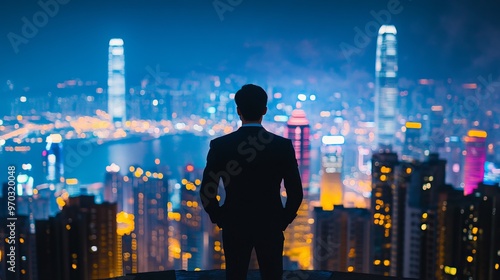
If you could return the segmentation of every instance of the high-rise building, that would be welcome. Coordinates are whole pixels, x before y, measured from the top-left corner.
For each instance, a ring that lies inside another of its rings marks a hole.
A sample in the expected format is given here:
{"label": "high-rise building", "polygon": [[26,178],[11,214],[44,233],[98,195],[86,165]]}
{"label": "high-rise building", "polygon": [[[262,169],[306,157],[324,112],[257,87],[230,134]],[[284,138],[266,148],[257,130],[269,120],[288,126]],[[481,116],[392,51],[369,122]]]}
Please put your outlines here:
{"label": "high-rise building", "polygon": [[438,223],[437,238],[438,245],[436,253],[436,264],[438,268],[435,278],[441,280],[448,279],[452,279],[461,273],[458,269],[460,261],[463,257],[459,255],[461,252],[462,241],[460,231],[462,230],[460,224],[462,219],[460,206],[464,196],[462,191],[449,186],[449,187],[439,194],[438,203],[437,219]]}
{"label": "high-rise building", "polygon": [[396,232],[393,227],[398,218],[397,214],[398,202],[395,193],[396,187],[396,174],[395,169],[399,163],[397,154],[392,152],[384,152],[380,153],[374,153],[372,157],[372,183],[371,206],[372,221],[370,233],[371,237],[370,255],[371,273],[386,276],[396,275],[395,271],[397,262],[397,255],[393,253],[397,250],[396,245],[393,241],[396,240]]}
{"label": "high-rise building", "polygon": [[413,159],[420,160],[421,155],[423,154],[422,147],[420,140],[422,124],[418,122],[406,122],[405,127],[405,141],[403,149],[402,158],[404,160],[409,160]]}
{"label": "high-rise building", "polygon": [[285,232],[284,254],[290,262],[297,265],[290,265],[289,269],[309,269],[312,267],[311,258],[312,254],[311,243],[312,239],[311,226],[309,222],[311,215],[309,207],[309,191],[308,193],[310,178],[310,125],[303,110],[297,109],[292,112],[291,118],[289,118],[285,132],[285,137],[291,139],[296,155],[298,166],[301,176],[304,194],[304,198],[302,204],[297,212],[297,216]]}
{"label": "high-rise building", "polygon": [[168,232],[167,244],[168,254],[168,261],[167,261],[169,268],[178,269],[182,268],[181,252],[182,254],[181,243],[182,238],[181,233],[181,184],[176,181],[178,180],[171,179],[168,184],[168,188],[169,200],[167,203],[167,210]]}
{"label": "high-rise building", "polygon": [[390,275],[400,277],[422,279],[433,279],[436,271],[437,247],[438,220],[437,213],[439,193],[446,189],[445,178],[446,161],[439,158],[438,154],[431,154],[424,162],[412,161],[400,162],[396,169],[397,186],[395,193],[397,203],[394,224],[393,254],[398,257],[394,260],[396,273]]}
{"label": "high-rise building", "polygon": [[[104,181],[104,201],[112,203],[117,203],[117,211],[119,212],[123,211],[126,213],[133,214],[133,203],[134,201],[130,199],[133,195],[132,185],[128,176],[123,176],[120,172],[121,168],[114,163],[106,167],[106,171]],[[135,170],[135,167],[131,166],[129,170],[131,169]]]}
{"label": "high-rise building", "polygon": [[299,109],[295,109],[297,110],[292,111],[291,117],[289,118],[285,132],[285,137],[291,140],[295,151],[304,190],[305,197],[307,197],[308,186],[310,181],[310,149],[311,151],[310,142],[310,127],[309,122],[304,111]]}
{"label": "high-rise building", "polygon": [[191,270],[200,269],[204,267],[203,251],[210,246],[215,246],[212,244],[204,246],[204,237],[208,238],[208,233],[204,230],[201,218],[201,206],[198,202],[198,192],[200,187],[202,175],[202,171],[198,169],[195,169],[194,165],[188,163],[183,173],[183,178],[181,182],[181,196],[180,219],[180,231],[181,237],[180,241],[181,247],[181,253],[182,269]]}
{"label": "high-rise building", "polygon": [[439,201],[440,205],[438,209],[439,225],[438,239],[439,243],[437,263],[436,279],[500,279],[500,234],[500,216],[497,211],[500,207],[500,189],[497,185],[491,186],[480,183],[478,187],[474,189],[470,195],[464,196],[462,192],[451,189],[441,194]]}
{"label": "high-rise building", "polygon": [[134,226],[134,231],[130,234],[133,238],[132,242],[136,242],[137,256],[137,266],[138,272],[143,272],[163,270],[168,269],[167,265],[168,251],[166,246],[168,234],[167,210],[166,208],[168,200],[167,189],[167,179],[162,172],[150,171],[137,166],[130,166],[128,175],[124,176],[124,181],[131,185],[133,194],[132,198],[128,198],[133,204]]}
{"label": "high-rise building", "polygon": [[343,185],[342,180],[343,158],[344,158],[342,146],[345,141],[343,136],[339,135],[337,136],[324,136],[322,139],[322,144],[321,151],[322,155],[321,166],[320,193],[320,203],[323,210],[332,210],[335,205],[343,205]]}
{"label": "high-rise building", "polygon": [[439,105],[431,105],[431,110],[429,118],[430,130],[431,134],[429,137],[430,141],[429,145],[430,147],[430,151],[436,153],[442,153],[445,146],[444,131],[443,125],[444,121],[444,115],[443,106]]}
{"label": "high-rise building", "polygon": [[445,152],[443,155],[447,161],[446,178],[446,182],[450,184],[456,188],[463,189],[463,176],[464,172],[463,168],[464,156],[463,154],[464,144],[458,136],[450,136],[445,138]]}
{"label": "high-rise building", "polygon": [[477,188],[478,184],[483,181],[484,177],[484,167],[486,160],[486,140],[487,134],[485,131],[477,130],[469,130],[467,136],[465,137],[466,149],[465,161],[464,170],[464,195],[468,195],[472,193],[475,188]]}
{"label": "high-rise building", "polygon": [[197,193],[201,184],[202,170],[196,168],[191,164],[187,164],[181,173],[182,177],[180,184],[175,180],[170,180],[168,190],[170,198],[167,204],[168,234],[167,244],[168,250],[168,264],[171,268],[187,270],[204,269],[221,269],[225,268],[225,258],[223,252],[220,228],[211,222],[209,216],[201,214],[202,209],[199,203]]}
{"label": "high-rise building", "polygon": [[52,134],[46,137],[46,146],[42,153],[42,164],[45,176],[46,183],[48,183],[51,190],[57,189],[56,187],[60,186],[65,182],[64,177],[64,160],[62,138],[61,134]]}
{"label": "high-rise building", "polygon": [[[112,203],[117,203],[119,200],[118,195],[118,191],[123,188],[123,176],[119,173],[120,169],[118,166],[108,166],[105,174],[104,185],[104,201]],[[119,211],[124,210],[119,208],[123,208],[123,201],[118,203]]]}
{"label": "high-rise building", "polygon": [[397,71],[398,73],[396,30],[395,26],[391,25],[382,25],[379,30],[377,41],[375,72],[375,120],[376,130],[375,145],[381,145],[385,147],[393,145],[394,137],[397,130],[396,125],[397,108],[398,88]]}
{"label": "high-rise building", "polygon": [[109,45],[108,68],[108,112],[111,121],[115,126],[120,127],[124,126],[126,119],[126,102],[125,71],[124,44],[122,39],[118,38],[110,39]]}
{"label": "high-rise building", "polygon": [[101,204],[95,204],[93,196],[80,196],[78,197],[70,197],[60,213],[46,221],[42,220],[36,221],[37,257],[39,270],[38,279],[79,279],[83,280],[90,279],[99,279],[122,276],[121,256],[118,251],[118,241],[116,217],[116,204],[105,203]]}
{"label": "high-rise building", "polygon": [[123,274],[138,273],[137,245],[137,235],[134,231],[135,227],[135,215],[122,211],[117,213],[117,223],[118,245],[118,252],[120,255],[121,265],[123,269]]}
{"label": "high-rise building", "polygon": [[345,208],[341,205],[336,205],[333,210],[325,210],[320,207],[314,207],[314,240],[313,244],[314,266],[314,270],[328,270],[348,272],[356,272],[369,273],[370,269],[370,259],[369,255],[371,214],[368,209],[358,208]]}
{"label": "high-rise building", "polygon": [[[137,233],[135,229],[134,201],[136,203],[132,186],[132,181],[129,176],[124,176],[120,174],[120,167],[114,163],[106,167],[106,170],[104,184],[104,201],[110,203],[117,203],[117,216],[116,220],[117,224],[118,244],[118,254],[120,254],[121,267],[123,268],[123,274],[137,273],[139,270],[138,250],[137,245]],[[135,171],[135,167],[130,165],[129,170],[130,172]]]}

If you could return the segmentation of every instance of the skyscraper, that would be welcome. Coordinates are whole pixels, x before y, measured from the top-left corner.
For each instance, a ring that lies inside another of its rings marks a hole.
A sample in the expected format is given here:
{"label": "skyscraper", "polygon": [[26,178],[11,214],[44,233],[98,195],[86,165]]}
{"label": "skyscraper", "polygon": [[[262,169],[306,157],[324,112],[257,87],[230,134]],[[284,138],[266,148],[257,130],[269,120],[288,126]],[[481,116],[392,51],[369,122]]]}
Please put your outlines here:
{"label": "skyscraper", "polygon": [[379,30],[377,41],[375,73],[375,120],[376,130],[375,145],[380,145],[384,147],[391,146],[396,132],[396,123],[398,88],[397,74],[398,70],[397,57],[396,27],[392,25],[382,25]]}
{"label": "skyscraper", "polygon": [[321,168],[320,193],[320,203],[324,211],[325,210],[332,210],[334,206],[343,204],[343,190],[342,177],[343,159],[342,144],[344,144],[344,137],[340,135],[334,136],[325,136],[321,139],[323,144],[321,148],[322,155]]}
{"label": "skyscraper", "polygon": [[305,197],[307,197],[307,194],[310,177],[310,127],[309,122],[304,111],[299,109],[295,109],[297,110],[292,111],[292,114],[287,123],[287,127],[285,133],[285,137],[292,140],[293,145],[295,150],[297,161],[301,176]]}
{"label": "skyscraper", "polygon": [[473,190],[471,195],[464,196],[458,191],[451,189],[441,194],[439,202],[438,215],[439,220],[438,243],[436,279],[500,279],[500,238],[500,216],[497,212],[500,207],[500,189],[498,185],[490,186],[480,183],[477,188]]}
{"label": "skyscraper", "polygon": [[180,220],[180,229],[181,239],[179,240],[181,245],[181,253],[182,269],[189,270],[200,269],[204,266],[203,261],[204,249],[207,249],[209,245],[207,240],[205,247],[204,244],[204,237],[208,238],[208,234],[204,230],[201,218],[201,206],[198,202],[198,196],[197,191],[200,187],[202,175],[202,171],[200,169],[196,169],[192,164],[188,164],[185,169],[183,178],[181,181],[181,197]]}
{"label": "skyscraper", "polygon": [[[133,198],[127,197],[133,204],[134,226],[134,231],[131,235],[132,237],[136,236],[136,241],[137,255],[137,266],[138,272],[143,272],[167,269],[168,248],[164,246],[167,242],[168,234],[168,226],[167,215],[165,207],[168,201],[167,186],[167,178],[160,172],[145,170],[138,166],[130,166],[128,175],[124,177],[124,181],[132,185]],[[129,188],[124,185],[124,190]]]}
{"label": "skyscraper", "polygon": [[474,189],[476,189],[479,183],[483,181],[484,175],[484,167],[486,159],[486,140],[487,134],[485,131],[477,130],[469,130],[467,136],[465,137],[466,149],[465,161],[464,170],[464,195],[468,195],[472,193]]}
{"label": "skyscraper", "polygon": [[372,182],[371,213],[373,216],[373,223],[370,231],[371,239],[371,253],[370,253],[372,268],[371,273],[386,276],[396,275],[396,254],[394,254],[396,247],[394,241],[397,237],[392,224],[398,219],[397,212],[398,202],[395,194],[396,186],[396,174],[395,169],[399,164],[397,153],[387,152],[373,154],[372,159]]}
{"label": "skyscraper", "polygon": [[439,105],[435,105],[431,107],[431,111],[429,117],[430,130],[431,134],[429,137],[430,152],[443,153],[445,146],[444,132],[443,125],[444,119],[444,115],[443,106]]}
{"label": "skyscraper", "polygon": [[125,64],[124,53],[123,40],[119,38],[110,39],[109,45],[108,68],[108,112],[111,121],[115,126],[119,127],[123,126],[126,119],[125,83]]}
{"label": "skyscraper", "polygon": [[395,202],[396,200],[393,227],[393,255],[398,256],[390,262],[395,264],[395,272],[392,276],[422,279],[433,279],[436,272],[436,263],[438,221],[437,214],[439,193],[446,189],[445,178],[446,161],[439,158],[438,154],[431,154],[425,162],[413,161],[400,162],[396,169],[396,177]]}
{"label": "skyscraper", "polygon": [[419,160],[422,154],[422,146],[420,140],[422,124],[418,122],[406,122],[405,127],[406,131],[405,132],[405,143],[403,148],[402,159],[405,160],[410,160],[414,159]]}
{"label": "skyscraper", "polygon": [[341,205],[336,205],[333,210],[325,210],[320,207],[314,207],[314,240],[313,244],[314,262],[314,270],[330,270],[348,272],[358,272],[369,273],[370,267],[369,248],[371,215],[368,209],[358,208],[345,208]]}
{"label": "skyscraper", "polygon": [[48,220],[36,220],[37,257],[39,270],[39,279],[100,279],[118,276],[122,275],[121,257],[118,251],[118,241],[116,217],[116,204],[105,203],[101,204],[95,204],[93,196],[81,196],[77,197],[70,197],[60,213]]}
{"label": "skyscraper", "polygon": [[465,144],[461,138],[457,136],[451,136],[445,138],[445,153],[443,153],[443,157],[447,160],[446,173],[446,181],[452,185],[457,188],[463,188],[463,175],[464,171],[463,168],[463,164],[465,156],[462,152]]}
{"label": "skyscraper", "polygon": [[59,184],[64,182],[64,170],[63,151],[62,136],[59,134],[50,134],[46,139],[46,146],[42,154],[42,163],[46,181],[49,185],[51,190],[54,190],[55,186]]}
{"label": "skyscraper", "polygon": [[309,123],[303,110],[298,109],[293,111],[286,128],[285,137],[291,139],[296,155],[298,166],[302,180],[304,194],[304,198],[302,204],[297,212],[297,216],[285,232],[285,237],[284,252],[286,257],[292,262],[297,264],[297,267],[288,267],[288,269],[300,268],[301,269],[310,269],[312,265],[311,260],[311,243],[312,239],[311,226],[308,222],[310,217],[309,204],[308,189],[310,177],[310,128]]}

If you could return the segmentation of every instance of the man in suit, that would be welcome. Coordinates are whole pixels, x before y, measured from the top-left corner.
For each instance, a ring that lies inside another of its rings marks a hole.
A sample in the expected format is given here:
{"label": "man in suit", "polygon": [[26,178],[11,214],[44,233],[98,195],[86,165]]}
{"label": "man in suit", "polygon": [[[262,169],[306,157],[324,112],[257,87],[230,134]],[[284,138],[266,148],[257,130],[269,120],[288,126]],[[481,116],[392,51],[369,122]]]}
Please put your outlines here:
{"label": "man in suit", "polygon": [[[226,280],[246,280],[252,249],[255,248],[262,280],[281,280],[283,272],[283,249],[284,237],[283,232],[294,219],[303,198],[302,185],[292,141],[269,132],[261,126],[262,119],[267,111],[267,94],[261,87],[250,84],[244,86],[234,95],[238,114],[243,124],[236,132],[211,140],[200,191],[201,202],[210,219],[222,229],[222,237],[226,263]],[[221,207],[217,198],[220,178],[225,190],[225,202]],[[283,208],[280,190],[282,180],[287,194],[286,204]]]}

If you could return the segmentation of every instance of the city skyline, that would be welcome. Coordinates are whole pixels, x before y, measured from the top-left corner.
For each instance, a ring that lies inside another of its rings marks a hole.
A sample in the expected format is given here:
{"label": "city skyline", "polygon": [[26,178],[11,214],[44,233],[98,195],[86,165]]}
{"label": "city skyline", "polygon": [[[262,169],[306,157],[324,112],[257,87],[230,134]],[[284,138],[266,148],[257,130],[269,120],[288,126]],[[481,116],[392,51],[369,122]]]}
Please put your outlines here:
{"label": "city skyline", "polygon": [[[111,1],[97,4],[74,1],[62,1],[53,17],[48,15],[46,24],[37,29],[33,36],[22,36],[23,18],[31,22],[34,14],[45,10],[37,4],[22,5],[6,1],[6,9],[0,9],[5,23],[0,29],[1,33],[27,37],[19,44],[16,52],[9,37],[0,41],[2,52],[0,56],[6,65],[0,71],[0,76],[21,86],[44,90],[59,82],[74,78],[105,81],[102,58],[106,53],[101,44],[113,37],[123,38],[127,43],[128,62],[127,81],[138,82],[149,73],[147,67],[154,69],[158,63],[168,73],[187,73],[193,70],[249,73],[265,77],[286,75],[301,76],[309,72],[328,71],[330,75],[342,77],[354,71],[372,73],[375,55],[372,51],[376,43],[376,36],[372,29],[387,23],[396,24],[400,33],[398,39],[402,51],[399,62],[401,78],[452,78],[473,79],[478,75],[499,74],[495,64],[500,58],[495,48],[499,22],[487,3],[472,4],[462,2],[452,6],[447,2],[436,4],[396,1],[397,10],[389,10],[386,2],[377,3],[364,1],[360,6],[354,7],[346,2],[312,5],[299,1],[284,7],[277,2],[270,3],[237,1],[239,5],[226,12],[222,21],[212,3],[188,5],[174,2],[151,1],[145,4],[129,1],[121,5],[118,13],[116,2]],[[474,43],[462,44],[463,37],[474,38]],[[433,16],[418,17],[425,11]],[[252,20],[254,15],[259,15],[259,21]],[[92,14],[97,21],[88,21]],[[37,64],[30,63],[37,56]],[[286,8],[287,14],[279,11]],[[270,29],[266,25],[277,26]]]}
{"label": "city skyline", "polygon": [[[9,24],[0,28],[7,35],[0,48],[6,47],[6,67],[0,69],[0,109],[0,169],[9,170],[2,183],[0,219],[16,219],[17,229],[0,228],[0,257],[17,252],[17,279],[85,279],[151,271],[225,269],[225,257],[219,229],[202,210],[198,194],[210,140],[233,132],[241,125],[234,100],[236,90],[248,82],[263,86],[269,97],[263,125],[268,131],[292,140],[304,190],[304,199],[292,224],[285,230],[284,267],[290,270],[333,270],[430,279],[450,279],[459,274],[478,279],[496,279],[500,273],[500,217],[493,211],[500,206],[500,112],[499,53],[491,48],[500,46],[500,23],[489,10],[482,18],[471,13],[491,8],[485,4],[426,4],[395,0],[358,7],[346,2],[316,6],[297,0],[285,4],[218,0],[189,6],[183,2],[149,1],[148,5],[126,0],[119,6],[112,0],[99,6],[76,0],[43,0],[26,8],[12,4]],[[33,23],[23,15],[34,15],[36,30],[22,38]],[[12,263],[0,262],[0,279],[6,270]],[[224,204],[225,192],[219,185],[218,202]],[[259,151],[259,139],[247,139]],[[29,57],[38,64],[22,67]],[[464,43],[461,38],[473,34],[471,42]],[[425,18],[415,17],[434,7]],[[284,204],[287,194],[282,186],[281,199]],[[10,238],[19,242],[12,250]],[[320,28],[333,24],[331,32]],[[257,268],[253,257],[249,267]],[[163,23],[173,29],[162,30]],[[266,24],[276,27],[264,31]],[[91,23],[91,15],[100,15]]]}

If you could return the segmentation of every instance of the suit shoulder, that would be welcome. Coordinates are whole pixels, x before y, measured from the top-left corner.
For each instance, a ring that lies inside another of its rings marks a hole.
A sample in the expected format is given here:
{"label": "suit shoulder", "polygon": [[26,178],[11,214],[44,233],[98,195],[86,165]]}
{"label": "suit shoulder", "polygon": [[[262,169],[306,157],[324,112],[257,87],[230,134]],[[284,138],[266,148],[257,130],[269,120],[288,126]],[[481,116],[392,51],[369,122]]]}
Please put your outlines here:
{"label": "suit shoulder", "polygon": [[231,133],[218,137],[210,141],[210,145],[213,147],[214,146],[224,145],[224,143],[231,142],[231,141],[235,136],[235,132],[231,132]]}
{"label": "suit shoulder", "polygon": [[284,143],[291,142],[291,140],[287,138],[280,136],[270,132],[267,132],[272,135],[274,140],[279,143]]}

